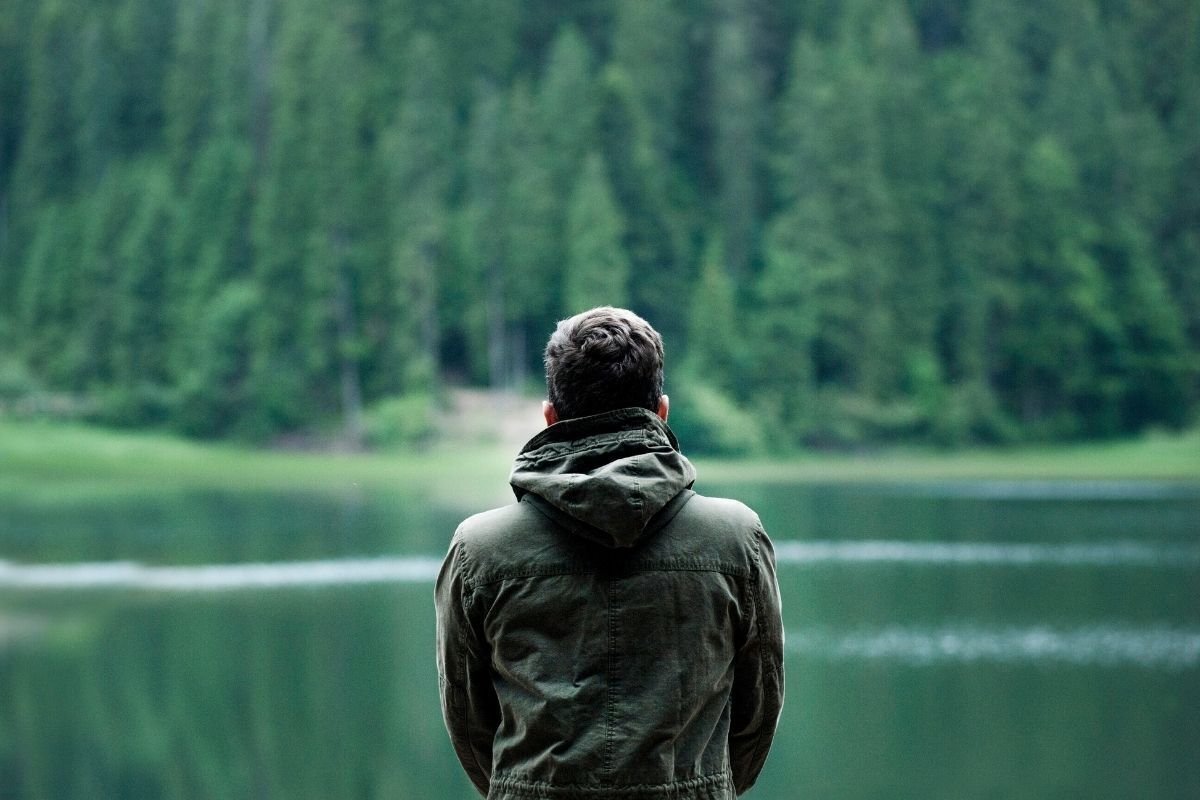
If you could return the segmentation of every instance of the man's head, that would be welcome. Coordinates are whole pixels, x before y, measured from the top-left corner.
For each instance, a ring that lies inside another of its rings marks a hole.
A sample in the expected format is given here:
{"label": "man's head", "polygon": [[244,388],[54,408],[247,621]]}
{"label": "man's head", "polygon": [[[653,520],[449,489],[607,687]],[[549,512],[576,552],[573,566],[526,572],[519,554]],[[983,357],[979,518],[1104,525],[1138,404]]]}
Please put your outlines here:
{"label": "man's head", "polygon": [[546,347],[545,359],[548,399],[544,409],[547,423],[595,414],[626,407],[642,407],[657,413],[666,420],[669,399],[663,393],[663,344],[660,336],[646,320],[627,310],[605,306],[595,308],[559,322]]}

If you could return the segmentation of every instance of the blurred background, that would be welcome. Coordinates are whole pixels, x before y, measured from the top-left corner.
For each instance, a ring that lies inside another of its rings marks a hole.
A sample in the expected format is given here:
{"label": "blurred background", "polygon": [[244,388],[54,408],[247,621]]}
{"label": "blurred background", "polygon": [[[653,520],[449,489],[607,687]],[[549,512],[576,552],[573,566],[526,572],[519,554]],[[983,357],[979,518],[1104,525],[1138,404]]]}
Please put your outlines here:
{"label": "blurred background", "polygon": [[694,393],[696,423],[732,416],[767,435],[705,444],[735,448],[920,439],[941,443],[1105,436],[1195,420],[1200,337],[1200,4],[1189,2],[939,0],[769,3],[765,2],[369,2],[108,0],[6,0],[0,31],[0,316],[5,346],[1,391],[7,405],[131,426],[162,425],[196,436],[276,437],[331,429],[358,444],[372,420],[417,411],[441,383],[504,388],[539,386],[541,348],[555,320],[598,303],[632,306],[668,340],[671,378]]}
{"label": "blurred background", "polygon": [[432,576],[461,517],[506,500],[507,463],[540,423],[541,350],[556,320],[598,303],[632,307],[664,334],[673,428],[701,468],[698,490],[751,502],[778,543],[789,641],[789,708],[755,798],[1200,798],[1200,3],[1195,0],[570,0],[345,0],[0,0],[0,798],[471,798],[440,724],[432,655]]}

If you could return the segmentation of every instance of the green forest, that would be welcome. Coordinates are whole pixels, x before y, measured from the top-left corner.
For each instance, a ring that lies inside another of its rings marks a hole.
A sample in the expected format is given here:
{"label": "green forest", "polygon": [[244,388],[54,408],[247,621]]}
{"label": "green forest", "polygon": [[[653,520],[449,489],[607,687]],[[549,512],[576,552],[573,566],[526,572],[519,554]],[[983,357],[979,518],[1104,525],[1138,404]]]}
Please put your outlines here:
{"label": "green forest", "polygon": [[1151,0],[523,0],[3,0],[0,16],[0,410],[262,442],[316,430],[360,441],[382,428],[419,435],[419,419],[450,385],[537,391],[542,347],[556,320],[595,304],[628,305],[651,321],[666,338],[673,420],[702,449],[841,447],[892,440],[958,444],[1106,437],[1195,424],[1200,403],[1200,1]]}

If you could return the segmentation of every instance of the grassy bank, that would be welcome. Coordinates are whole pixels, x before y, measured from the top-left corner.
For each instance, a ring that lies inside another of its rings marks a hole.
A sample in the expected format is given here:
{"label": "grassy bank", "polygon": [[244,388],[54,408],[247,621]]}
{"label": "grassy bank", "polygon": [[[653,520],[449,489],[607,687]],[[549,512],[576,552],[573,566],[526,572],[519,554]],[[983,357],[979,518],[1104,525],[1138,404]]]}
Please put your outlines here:
{"label": "grassy bank", "polygon": [[59,423],[0,420],[0,494],[14,492],[46,499],[176,490],[327,491],[385,490],[403,486],[422,486],[433,496],[448,495],[456,489],[482,497],[495,496],[503,489],[511,456],[495,446],[479,445],[468,450],[443,448],[421,453],[320,453],[254,449],[226,443],[200,443],[160,433],[116,431]]}
{"label": "grassy bank", "polygon": [[788,482],[827,481],[978,480],[989,479],[1036,480],[1147,480],[1200,483],[1200,430],[1180,434],[1157,433],[1134,439],[1098,442],[1001,448],[975,448],[956,451],[939,451],[900,448],[859,455],[807,455],[779,461],[702,462],[707,478],[725,481],[784,481]]}
{"label": "grassy bank", "polygon": [[[304,453],[250,449],[228,444],[199,443],[157,433],[119,432],[58,423],[0,420],[0,492],[36,493],[48,499],[81,493],[185,489],[306,490],[386,489],[404,485],[425,487],[433,496],[467,494],[487,498],[503,498],[505,481],[513,453],[507,445],[443,445],[422,453]],[[1181,435],[1158,434],[1133,440],[999,450],[977,449],[945,453],[925,450],[893,450],[857,455],[809,454],[786,459],[734,462],[697,459],[704,482],[775,481],[803,482],[986,479],[1046,479],[1158,480],[1200,482],[1200,430]]]}

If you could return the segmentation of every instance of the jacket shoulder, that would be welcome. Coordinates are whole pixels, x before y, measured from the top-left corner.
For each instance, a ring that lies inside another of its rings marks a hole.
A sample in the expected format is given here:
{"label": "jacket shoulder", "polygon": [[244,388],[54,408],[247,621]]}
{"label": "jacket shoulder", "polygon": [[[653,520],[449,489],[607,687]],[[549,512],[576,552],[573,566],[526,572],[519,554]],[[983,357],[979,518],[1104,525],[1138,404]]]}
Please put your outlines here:
{"label": "jacket shoulder", "polygon": [[748,574],[755,571],[758,563],[762,540],[765,536],[759,517],[754,511],[739,501],[695,494],[691,498],[652,541],[650,557],[669,559],[683,565],[692,564],[699,568],[710,567],[739,574]]}
{"label": "jacket shoulder", "polygon": [[762,529],[762,525],[757,513],[741,502],[733,499],[706,496],[696,493],[684,507],[681,513],[702,520],[707,524],[747,533]]}
{"label": "jacket shoulder", "polygon": [[503,553],[506,547],[522,542],[530,528],[539,524],[539,515],[526,504],[518,502],[472,515],[460,524],[454,535],[454,539],[467,553],[468,557],[482,552],[493,553]]}
{"label": "jacket shoulder", "polygon": [[511,534],[514,530],[530,523],[531,518],[526,507],[520,503],[512,503],[507,505],[474,514],[460,523],[454,538],[470,548],[481,544],[490,544]]}
{"label": "jacket shoulder", "polygon": [[517,502],[512,504],[476,514],[463,521],[455,532],[452,547],[459,549],[464,579],[470,582],[480,582],[539,571],[562,559],[562,554],[554,552],[562,549],[561,543],[556,546],[552,528],[547,519],[527,502]]}

